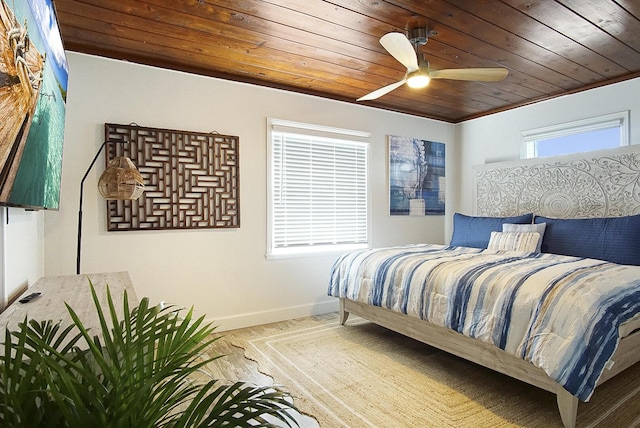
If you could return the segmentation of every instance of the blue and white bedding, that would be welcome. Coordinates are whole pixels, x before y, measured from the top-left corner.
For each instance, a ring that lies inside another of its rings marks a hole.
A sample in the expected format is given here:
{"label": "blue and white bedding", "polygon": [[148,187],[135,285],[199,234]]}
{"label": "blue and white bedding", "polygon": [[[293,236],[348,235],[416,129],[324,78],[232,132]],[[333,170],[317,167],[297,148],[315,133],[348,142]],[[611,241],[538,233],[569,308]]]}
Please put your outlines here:
{"label": "blue and white bedding", "polygon": [[619,344],[619,326],[640,317],[640,267],[615,264],[598,260],[550,254],[499,251],[474,248],[420,244],[416,245],[355,251],[341,256],[333,265],[328,293],[333,296],[375,305],[422,319],[494,345],[541,368],[573,395],[584,401],[590,398],[601,375]]}

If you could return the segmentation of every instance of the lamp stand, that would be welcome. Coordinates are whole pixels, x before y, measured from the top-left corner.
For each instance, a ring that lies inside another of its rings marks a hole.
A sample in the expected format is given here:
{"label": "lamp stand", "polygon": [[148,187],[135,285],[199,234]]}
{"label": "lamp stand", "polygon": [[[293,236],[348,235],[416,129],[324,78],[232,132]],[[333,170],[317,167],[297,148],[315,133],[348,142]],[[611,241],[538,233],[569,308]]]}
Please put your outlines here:
{"label": "lamp stand", "polygon": [[76,274],[80,274],[81,258],[82,227],[82,218],[83,196],[83,191],[84,183],[87,177],[105,146],[108,143],[124,143],[127,141],[121,140],[108,140],[103,142],[99,149],[85,173],[81,181],[80,186],[79,208],[78,215],[78,223],[77,246],[77,253]]}

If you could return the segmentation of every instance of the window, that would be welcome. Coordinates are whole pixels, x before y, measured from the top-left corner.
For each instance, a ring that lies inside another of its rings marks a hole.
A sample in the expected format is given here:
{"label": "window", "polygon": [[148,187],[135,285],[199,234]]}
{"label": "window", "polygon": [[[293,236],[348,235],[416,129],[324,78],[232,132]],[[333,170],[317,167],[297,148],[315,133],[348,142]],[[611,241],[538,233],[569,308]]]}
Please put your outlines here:
{"label": "window", "polygon": [[524,145],[522,158],[534,158],[584,152],[618,147],[628,145],[629,111],[607,115],[538,129],[521,132]]}
{"label": "window", "polygon": [[268,171],[269,195],[268,258],[314,252],[368,246],[368,198],[367,191],[368,133],[268,119]]}

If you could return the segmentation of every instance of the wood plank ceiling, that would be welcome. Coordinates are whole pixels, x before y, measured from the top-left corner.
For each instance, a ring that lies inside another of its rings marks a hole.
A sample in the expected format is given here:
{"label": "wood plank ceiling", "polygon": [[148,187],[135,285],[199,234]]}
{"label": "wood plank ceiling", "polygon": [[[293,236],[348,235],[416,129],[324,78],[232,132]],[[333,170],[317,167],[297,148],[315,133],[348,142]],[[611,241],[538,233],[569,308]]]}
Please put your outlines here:
{"label": "wood plank ceiling", "polygon": [[404,77],[405,68],[380,46],[379,39],[386,33],[396,31],[405,33],[414,28],[428,28],[429,42],[420,48],[433,68],[506,67],[510,73],[504,81],[487,83],[434,79],[426,89],[414,90],[404,86],[376,100],[360,103],[375,107],[454,123],[554,97],[640,76],[640,0],[628,0],[323,0],[54,0],[66,49],[170,69],[305,93],[350,102],[380,87],[396,82]]}

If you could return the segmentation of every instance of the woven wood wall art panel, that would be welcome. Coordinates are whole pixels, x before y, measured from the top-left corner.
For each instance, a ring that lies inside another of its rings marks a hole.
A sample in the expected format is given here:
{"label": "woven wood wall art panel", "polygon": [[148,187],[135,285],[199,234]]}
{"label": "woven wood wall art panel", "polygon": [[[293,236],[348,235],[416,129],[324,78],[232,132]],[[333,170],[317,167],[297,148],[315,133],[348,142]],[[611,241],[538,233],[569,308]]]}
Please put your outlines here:
{"label": "woven wood wall art panel", "polygon": [[126,140],[130,144],[107,144],[106,161],[118,156],[128,156],[138,168],[145,182],[145,193],[136,201],[107,201],[107,219],[109,231],[184,229],[209,228],[238,228],[240,224],[239,189],[239,137],[210,133],[201,133],[142,127],[135,125],[105,124],[105,140]]}

